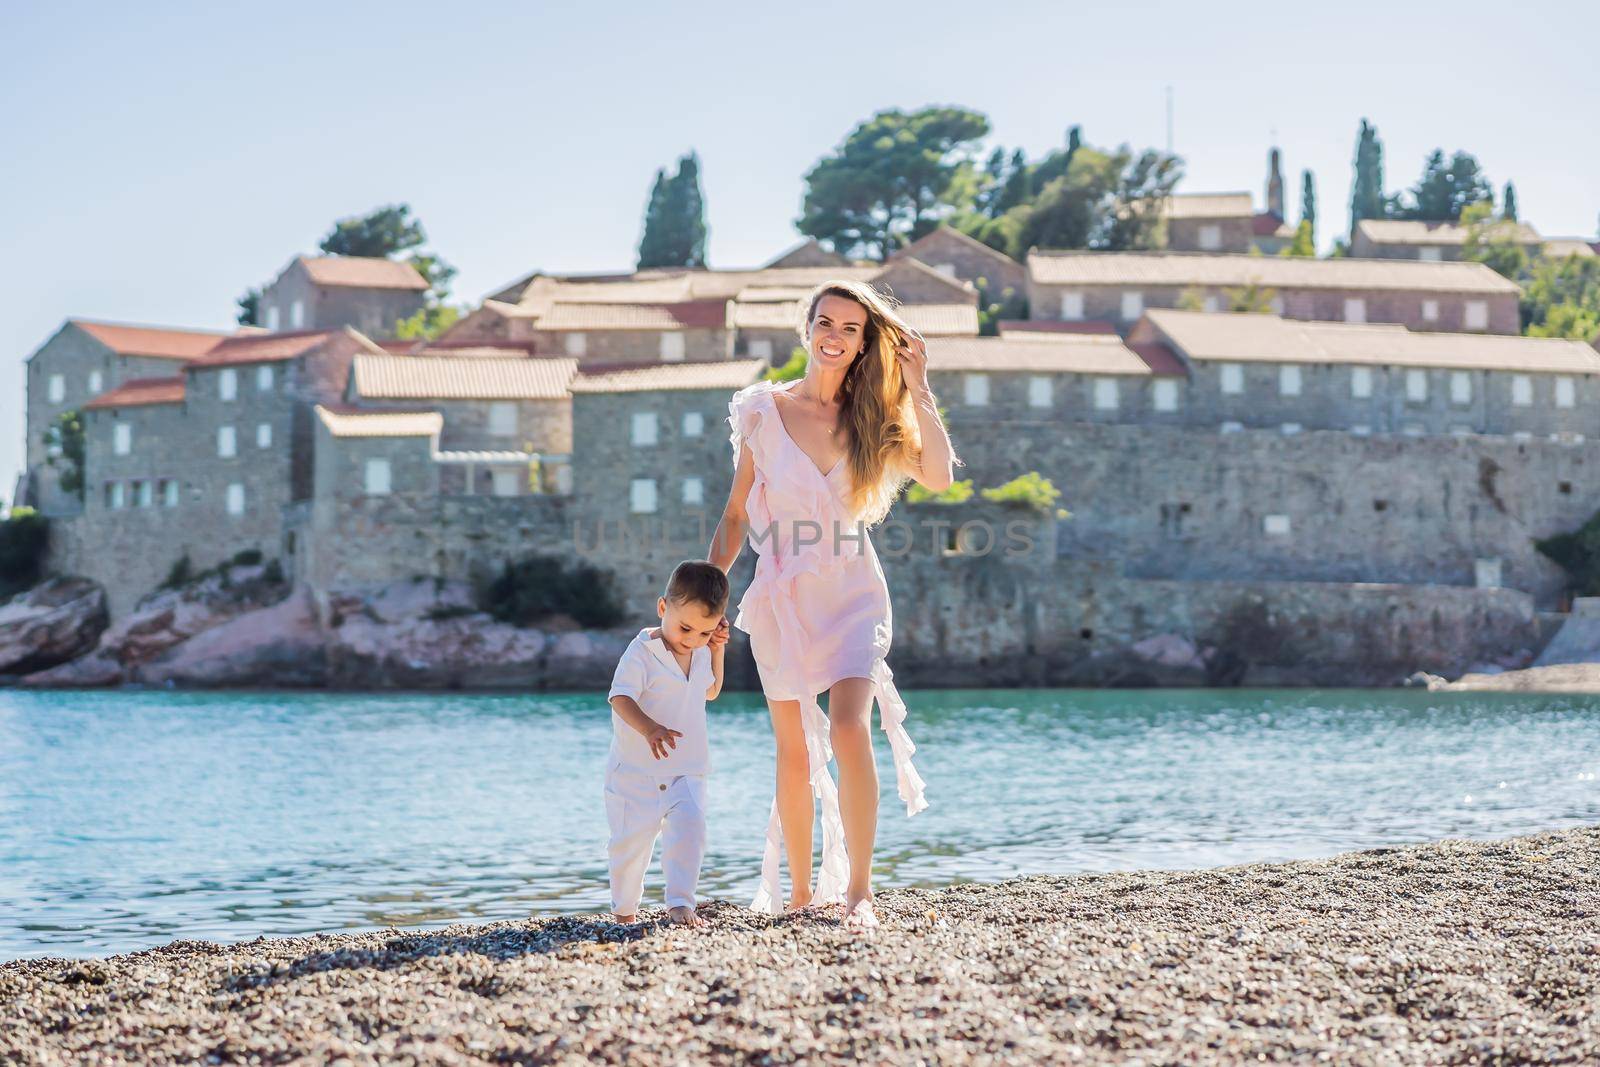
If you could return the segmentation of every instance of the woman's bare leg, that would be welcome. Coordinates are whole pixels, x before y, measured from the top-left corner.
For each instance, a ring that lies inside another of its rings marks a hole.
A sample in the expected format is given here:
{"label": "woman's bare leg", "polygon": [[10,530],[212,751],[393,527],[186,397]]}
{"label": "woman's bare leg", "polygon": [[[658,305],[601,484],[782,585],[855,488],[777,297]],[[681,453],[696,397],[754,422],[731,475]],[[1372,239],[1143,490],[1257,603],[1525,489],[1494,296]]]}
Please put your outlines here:
{"label": "woman's bare leg", "polygon": [[850,868],[845,917],[852,917],[860,903],[871,900],[871,877],[879,801],[879,785],[871,738],[872,683],[869,678],[840,679],[830,690],[828,710],[832,745],[838,763],[840,805]]}
{"label": "woman's bare leg", "polygon": [[788,905],[791,909],[807,906],[812,898],[811,881],[815,804],[810,783],[810,767],[799,700],[768,701],[777,748],[776,787],[777,807],[787,856],[791,887]]}

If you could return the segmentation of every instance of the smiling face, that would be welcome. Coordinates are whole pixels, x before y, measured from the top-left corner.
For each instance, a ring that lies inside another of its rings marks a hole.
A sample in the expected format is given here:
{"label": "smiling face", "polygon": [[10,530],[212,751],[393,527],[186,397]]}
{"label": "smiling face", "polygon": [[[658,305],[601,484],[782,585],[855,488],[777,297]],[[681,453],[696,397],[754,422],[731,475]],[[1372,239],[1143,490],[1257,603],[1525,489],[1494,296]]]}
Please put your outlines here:
{"label": "smiling face", "polygon": [[820,299],[809,326],[808,353],[811,362],[824,370],[846,371],[863,348],[868,316],[866,308],[851,298],[829,293]]}
{"label": "smiling face", "polygon": [[674,652],[687,652],[706,645],[722,619],[722,612],[710,613],[704,603],[694,600],[675,603],[664,597],[658,597],[658,614],[661,619],[662,641]]}

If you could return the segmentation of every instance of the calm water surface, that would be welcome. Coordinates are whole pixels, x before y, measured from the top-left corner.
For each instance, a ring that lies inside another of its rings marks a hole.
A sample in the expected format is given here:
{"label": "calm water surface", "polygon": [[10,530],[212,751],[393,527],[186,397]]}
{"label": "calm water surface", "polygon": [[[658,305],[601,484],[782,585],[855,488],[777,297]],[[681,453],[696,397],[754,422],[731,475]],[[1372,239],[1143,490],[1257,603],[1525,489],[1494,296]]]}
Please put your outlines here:
{"label": "calm water surface", "polygon": [[[102,955],[158,945],[179,937],[233,941],[274,934],[493,920],[606,908],[605,821],[599,780],[610,727],[603,694],[504,696],[0,692],[0,958]],[[879,880],[884,887],[1000,879],[1020,874],[1193,867],[1329,855],[1344,850],[1457,836],[1486,838],[1600,821],[1600,697],[1414,693],[1410,691],[906,691],[931,808],[909,821],[894,796],[887,744],[876,734],[884,787]],[[771,792],[771,733],[759,695],[731,693],[713,704],[710,836],[702,893],[746,903],[754,891]],[[659,906],[659,870],[648,878],[646,906]]]}

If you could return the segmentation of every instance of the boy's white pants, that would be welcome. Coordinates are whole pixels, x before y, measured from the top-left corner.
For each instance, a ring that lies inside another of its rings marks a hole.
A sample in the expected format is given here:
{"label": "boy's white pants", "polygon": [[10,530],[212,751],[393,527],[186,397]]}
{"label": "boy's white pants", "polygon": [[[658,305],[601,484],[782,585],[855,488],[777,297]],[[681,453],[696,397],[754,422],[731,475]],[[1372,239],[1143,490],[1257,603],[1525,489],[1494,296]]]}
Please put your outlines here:
{"label": "boy's white pants", "polygon": [[644,878],[658,835],[661,839],[666,907],[694,906],[699,871],[705,848],[705,776],[699,775],[651,776],[613,765],[605,775],[605,805],[610,834],[608,853],[612,907],[616,915],[636,915],[643,895]]}

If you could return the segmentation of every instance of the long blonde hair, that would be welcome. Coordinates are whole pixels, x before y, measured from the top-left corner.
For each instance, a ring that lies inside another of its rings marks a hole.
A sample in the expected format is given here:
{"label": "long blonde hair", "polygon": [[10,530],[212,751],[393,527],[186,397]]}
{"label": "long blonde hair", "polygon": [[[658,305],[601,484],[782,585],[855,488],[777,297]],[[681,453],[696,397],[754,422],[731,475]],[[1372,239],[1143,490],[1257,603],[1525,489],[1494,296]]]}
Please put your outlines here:
{"label": "long blonde hair", "polygon": [[[833,280],[817,286],[805,303],[805,317],[798,330],[809,354],[809,332],[821,299],[831,295],[846,298],[862,306],[867,314],[860,353],[848,369],[840,391],[841,421],[848,429],[848,464],[851,487],[846,501],[853,516],[870,528],[884,519],[915,470],[921,469],[922,441],[911,392],[903,377],[894,349],[916,333],[896,311],[896,302],[867,284],[851,280]],[[965,464],[953,456],[956,466]]]}

